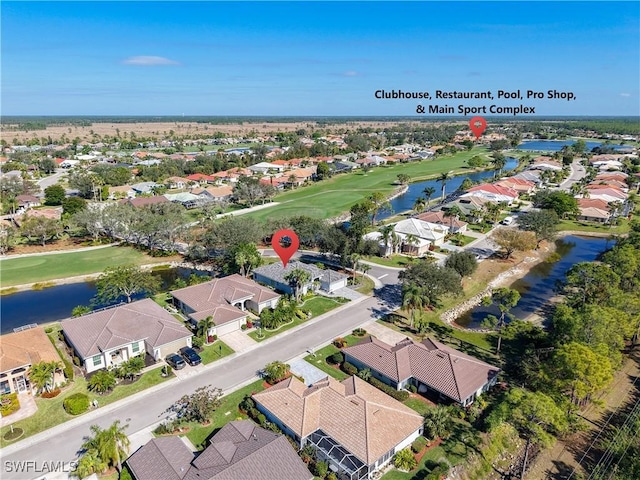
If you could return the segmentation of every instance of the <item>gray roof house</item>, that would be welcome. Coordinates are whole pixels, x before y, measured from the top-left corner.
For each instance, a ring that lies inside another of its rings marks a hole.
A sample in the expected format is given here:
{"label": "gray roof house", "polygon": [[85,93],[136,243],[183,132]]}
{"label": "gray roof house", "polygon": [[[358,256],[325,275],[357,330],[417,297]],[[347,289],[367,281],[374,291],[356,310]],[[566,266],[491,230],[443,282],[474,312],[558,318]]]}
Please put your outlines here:
{"label": "gray roof house", "polygon": [[355,345],[342,349],[345,359],[360,369],[369,368],[373,376],[399,390],[410,384],[416,385],[419,392],[437,392],[441,397],[465,406],[470,405],[478,395],[486,391],[495,384],[500,369],[456,350],[432,339],[428,338],[419,343],[407,338],[392,346],[373,337],[370,337]]}
{"label": "gray roof house", "polygon": [[277,306],[280,295],[273,291],[258,284],[250,279],[235,274],[226,277],[214,279],[204,283],[176,290],[170,292],[173,298],[173,303],[195,323],[211,315],[214,325],[207,335],[220,335],[232,332],[240,329],[247,316],[246,309],[250,309],[260,313],[264,308]]}
{"label": "gray roof house", "polygon": [[313,476],[291,446],[286,437],[261,428],[248,420],[230,422],[217,432],[212,438],[208,447],[196,456],[179,437],[173,436],[155,438],[139,449],[128,458],[126,462],[135,480],[311,480]]}
{"label": "gray roof house", "polygon": [[321,269],[314,265],[293,260],[288,262],[286,268],[279,262],[277,262],[259,267],[253,270],[253,277],[255,281],[272,287],[279,291],[288,294],[294,293],[285,276],[296,269],[302,269],[308,272],[310,276],[310,281],[300,289],[303,295],[310,290],[314,290],[314,284],[316,281],[320,289],[330,293],[347,285],[348,276],[330,269]]}
{"label": "gray roof house", "polygon": [[61,322],[63,334],[85,366],[87,373],[116,365],[145,352],[157,360],[159,360],[185,346],[191,346],[192,333],[184,325],[151,299],[144,299],[138,301],[109,308],[78,317],[67,319]]}

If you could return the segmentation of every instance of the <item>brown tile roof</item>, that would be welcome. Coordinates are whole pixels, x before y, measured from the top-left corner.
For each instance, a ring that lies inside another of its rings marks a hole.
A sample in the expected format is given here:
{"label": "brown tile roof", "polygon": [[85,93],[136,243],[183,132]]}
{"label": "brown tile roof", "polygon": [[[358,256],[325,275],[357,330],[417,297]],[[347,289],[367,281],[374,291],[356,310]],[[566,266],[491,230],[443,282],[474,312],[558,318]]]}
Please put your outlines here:
{"label": "brown tile roof", "polygon": [[71,341],[80,355],[85,358],[98,354],[105,350],[128,344],[137,340],[143,340],[153,348],[193,335],[190,331],[163,308],[149,298],[62,321],[62,327],[65,334]]}
{"label": "brown tile roof", "polygon": [[423,221],[438,224],[444,225],[448,227],[452,226],[456,228],[461,228],[468,224],[467,223],[454,217],[447,217],[444,215],[445,211],[434,211],[432,212],[427,212],[417,215],[416,218]]}
{"label": "brown tile roof", "polygon": [[356,345],[344,348],[343,352],[385,375],[396,383],[412,377],[461,403],[499,373],[500,369],[431,339],[426,339],[421,343],[416,343],[407,338],[393,346],[371,337]]}
{"label": "brown tile roof", "polygon": [[610,210],[609,209],[609,203],[602,199],[578,198],[577,201],[579,208],[594,208],[606,211]]}
{"label": "brown tile roof", "polygon": [[46,334],[41,327],[37,327],[17,332],[7,334],[0,336],[0,372],[6,372],[20,367],[33,365],[43,361],[48,362],[61,360],[57,352]]}
{"label": "brown tile roof", "polygon": [[135,207],[142,207],[150,205],[165,203],[170,202],[167,198],[161,195],[157,196],[147,197],[139,197],[130,199],[126,199],[121,202],[123,203],[127,203]]}
{"label": "brown tile roof", "polygon": [[262,392],[253,395],[254,399],[303,439],[320,428],[350,452],[366,464],[373,463],[421,427],[423,420],[416,412],[354,375],[341,382],[329,377],[314,384],[307,388],[301,381],[292,377]]}
{"label": "brown tile roof", "polygon": [[171,295],[194,311],[190,316],[196,320],[212,315],[214,324],[219,325],[247,316],[246,314],[231,304],[244,299],[250,299],[259,304],[271,299],[280,297],[277,293],[258,284],[252,280],[243,277],[238,274],[234,274],[226,277],[214,279],[204,283],[172,291]]}
{"label": "brown tile roof", "polygon": [[249,420],[230,422],[217,432],[212,438],[209,446],[194,459],[193,454],[178,437],[155,438],[133,454],[127,461],[137,480],[308,480],[314,478],[283,435],[279,435],[259,427]]}

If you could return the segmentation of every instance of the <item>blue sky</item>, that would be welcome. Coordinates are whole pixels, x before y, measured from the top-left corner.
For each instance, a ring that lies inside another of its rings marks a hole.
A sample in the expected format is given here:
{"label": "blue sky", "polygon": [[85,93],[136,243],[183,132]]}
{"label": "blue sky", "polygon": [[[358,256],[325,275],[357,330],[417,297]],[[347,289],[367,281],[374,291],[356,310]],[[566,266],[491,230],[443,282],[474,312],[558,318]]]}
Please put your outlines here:
{"label": "blue sky", "polygon": [[532,105],[538,115],[640,115],[640,2],[466,2],[315,2],[311,3],[235,2],[1,2],[2,115],[415,115],[417,100],[375,100],[374,93],[377,89],[414,91],[457,90],[462,91],[533,90],[546,92],[552,89],[575,92],[577,100],[497,101],[434,101],[421,103],[447,105]]}

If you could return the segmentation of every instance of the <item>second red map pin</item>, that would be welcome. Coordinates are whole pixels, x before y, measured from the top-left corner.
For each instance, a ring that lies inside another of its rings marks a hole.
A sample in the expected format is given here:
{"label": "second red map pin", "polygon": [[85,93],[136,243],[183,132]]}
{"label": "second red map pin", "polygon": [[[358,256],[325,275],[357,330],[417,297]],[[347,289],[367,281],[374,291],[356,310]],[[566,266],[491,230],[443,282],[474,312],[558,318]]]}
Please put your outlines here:
{"label": "second red map pin", "polygon": [[486,120],[483,117],[477,116],[472,118],[469,122],[470,127],[472,131],[476,137],[476,139],[479,139],[483,132],[486,130],[487,124]]}
{"label": "second red map pin", "polygon": [[299,248],[299,239],[297,235],[294,231],[288,229],[285,229],[274,232],[271,244],[273,249],[279,257],[283,263],[283,266],[286,267],[287,263]]}

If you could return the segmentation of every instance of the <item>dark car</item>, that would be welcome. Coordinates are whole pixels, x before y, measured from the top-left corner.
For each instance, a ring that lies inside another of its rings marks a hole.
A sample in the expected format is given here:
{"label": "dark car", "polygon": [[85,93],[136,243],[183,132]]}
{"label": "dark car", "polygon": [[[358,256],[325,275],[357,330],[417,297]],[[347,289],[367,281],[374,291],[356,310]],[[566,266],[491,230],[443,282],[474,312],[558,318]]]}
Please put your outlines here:
{"label": "dark car", "polygon": [[186,365],[186,364],[182,357],[176,354],[169,354],[165,359],[166,363],[170,365],[173,369],[178,370],[183,369]]}
{"label": "dark car", "polygon": [[194,366],[201,364],[201,358],[198,354],[193,348],[189,347],[184,347],[180,349],[180,353],[184,359],[189,365]]}

